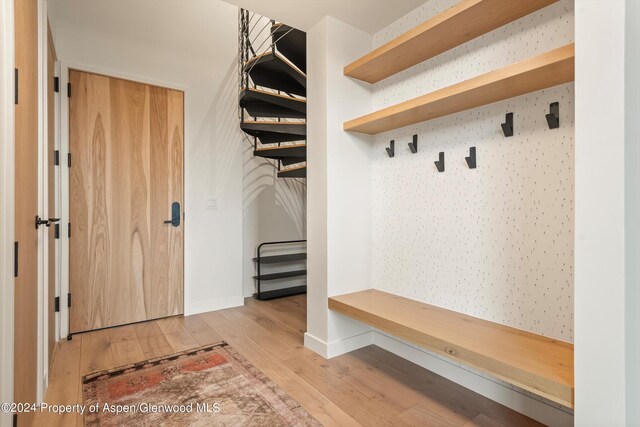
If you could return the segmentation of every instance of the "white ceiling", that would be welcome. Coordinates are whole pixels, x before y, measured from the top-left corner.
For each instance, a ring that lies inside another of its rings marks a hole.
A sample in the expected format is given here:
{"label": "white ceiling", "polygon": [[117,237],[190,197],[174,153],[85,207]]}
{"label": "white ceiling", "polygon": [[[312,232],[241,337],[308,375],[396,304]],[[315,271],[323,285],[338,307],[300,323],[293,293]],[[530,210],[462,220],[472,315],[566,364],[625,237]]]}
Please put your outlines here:
{"label": "white ceiling", "polygon": [[[311,28],[327,14],[370,33],[378,31],[416,7],[426,0],[47,0],[48,13],[54,32],[72,37],[89,32],[109,34],[124,41],[130,40],[154,47],[176,51],[188,56],[216,58],[216,52],[230,48],[236,49],[237,37],[235,28],[237,24],[237,7],[243,7],[262,15],[288,24],[305,31]],[[65,46],[59,46],[63,54]]]}
{"label": "white ceiling", "polygon": [[375,33],[425,2],[427,0],[223,0],[229,3],[252,11],[267,17],[287,24],[302,30],[307,31],[325,16],[329,15],[363,30],[371,34]]}
{"label": "white ceiling", "polygon": [[218,49],[237,48],[237,8],[220,0],[48,0],[47,5],[49,18],[55,34],[57,32],[72,31],[75,35],[90,32],[108,34],[118,37],[124,41],[129,40],[159,48],[177,51],[189,56],[214,57]]}

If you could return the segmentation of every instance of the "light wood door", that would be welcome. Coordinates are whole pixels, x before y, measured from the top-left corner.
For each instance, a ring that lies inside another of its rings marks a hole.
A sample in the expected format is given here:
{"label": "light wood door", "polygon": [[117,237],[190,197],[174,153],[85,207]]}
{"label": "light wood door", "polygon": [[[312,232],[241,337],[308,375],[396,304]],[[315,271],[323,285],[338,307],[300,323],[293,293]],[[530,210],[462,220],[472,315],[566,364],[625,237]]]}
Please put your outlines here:
{"label": "light wood door", "polygon": [[72,302],[70,310],[70,332],[74,333],[179,314],[183,314],[183,225],[175,226],[164,222],[171,219],[171,206],[176,202],[180,204],[182,217],[183,191],[183,92],[100,75],[71,70],[70,129],[69,139],[72,158],[70,173],[70,287]]}
{"label": "light wood door", "polygon": [[[38,233],[34,225],[38,207],[38,104],[37,93],[38,87],[37,70],[38,66],[37,55],[38,50],[37,37],[37,0],[21,0],[14,2],[15,43],[15,66],[18,71],[18,98],[15,110],[15,238],[17,245],[17,274],[15,281],[14,371],[14,402],[36,403],[37,359],[37,283],[38,279],[37,258]],[[18,417],[18,425],[31,425],[31,417],[29,413],[20,413]]]}
{"label": "light wood door", "polygon": [[[48,213],[49,217],[58,217],[55,204],[56,199],[55,172],[56,167],[54,163],[55,147],[55,90],[54,86],[56,54],[50,28],[48,26],[47,80],[48,79],[47,103],[48,139],[48,163],[47,167],[48,181]],[[55,348],[56,339],[55,332],[55,320],[56,274],[56,254],[55,231],[54,224],[48,228],[48,274],[47,278],[48,290],[47,313],[48,311],[48,364],[51,365]]]}

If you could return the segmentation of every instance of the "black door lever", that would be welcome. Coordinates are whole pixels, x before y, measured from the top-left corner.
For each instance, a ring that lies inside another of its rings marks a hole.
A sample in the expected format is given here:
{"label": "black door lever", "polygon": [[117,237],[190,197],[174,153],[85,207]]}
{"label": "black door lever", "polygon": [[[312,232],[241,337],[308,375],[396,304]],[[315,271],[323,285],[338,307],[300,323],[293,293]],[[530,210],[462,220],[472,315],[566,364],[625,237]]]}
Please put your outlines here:
{"label": "black door lever", "polygon": [[179,202],[175,202],[173,203],[172,204],[172,217],[170,220],[166,220],[165,219],[164,224],[170,224],[175,227],[181,226],[180,225],[181,220],[180,215],[181,217],[180,208],[180,204]]}
{"label": "black door lever", "polygon": [[36,215],[35,220],[35,228],[38,229],[41,225],[45,225],[46,227],[50,227],[52,223],[56,223],[56,222],[60,221],[60,218],[55,218],[43,219],[38,216],[40,215]]}

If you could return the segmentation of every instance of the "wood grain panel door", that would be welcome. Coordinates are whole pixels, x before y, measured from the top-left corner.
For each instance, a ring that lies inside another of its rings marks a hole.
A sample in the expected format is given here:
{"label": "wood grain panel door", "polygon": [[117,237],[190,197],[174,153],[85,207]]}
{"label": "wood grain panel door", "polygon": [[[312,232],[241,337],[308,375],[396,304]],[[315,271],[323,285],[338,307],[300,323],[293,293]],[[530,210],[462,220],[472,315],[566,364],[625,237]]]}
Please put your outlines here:
{"label": "wood grain panel door", "polygon": [[[175,315],[183,313],[183,223],[182,219],[183,193],[183,92],[106,76],[71,70],[69,78],[71,85],[69,140],[72,159],[70,174],[70,288],[72,300],[70,311],[70,332],[74,333]],[[171,223],[173,203],[179,203],[178,216],[180,223]]]}
{"label": "wood grain panel door", "polygon": [[[37,288],[38,274],[37,265],[38,233],[35,227],[35,217],[38,212],[38,82],[37,4],[36,0],[21,0],[14,2],[15,46],[15,66],[18,72],[18,94],[15,109],[15,230],[17,265],[14,300],[15,311],[14,342],[14,401],[24,403],[36,403],[37,359]],[[18,417],[18,425],[31,425],[31,413],[20,413]]]}
{"label": "wood grain panel door", "polygon": [[[56,54],[50,27],[48,27],[47,75],[48,84],[47,95],[47,114],[48,130],[47,140],[48,162],[47,166],[48,184],[47,192],[48,194],[48,208],[47,210],[49,217],[58,217],[56,210],[56,191],[54,155],[55,151],[55,90],[54,85]],[[56,249],[55,230],[54,226],[50,226],[48,230],[48,274],[47,278],[48,294],[47,306],[48,324],[48,365],[51,366],[56,343],[55,328],[56,321],[55,316],[56,276]]]}

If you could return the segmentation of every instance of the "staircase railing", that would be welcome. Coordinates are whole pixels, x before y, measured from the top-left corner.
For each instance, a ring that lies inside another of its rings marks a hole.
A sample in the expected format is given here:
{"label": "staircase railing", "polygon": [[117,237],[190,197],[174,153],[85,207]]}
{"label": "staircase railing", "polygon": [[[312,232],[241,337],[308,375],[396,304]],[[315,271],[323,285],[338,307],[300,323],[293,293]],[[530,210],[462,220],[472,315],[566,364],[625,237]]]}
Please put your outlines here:
{"label": "staircase railing", "polygon": [[[251,81],[250,76],[250,72],[256,64],[254,63],[249,69],[245,70],[245,67],[251,58],[265,54],[276,50],[277,42],[288,35],[294,29],[291,28],[274,40],[275,31],[273,28],[275,24],[275,20],[269,19],[257,14],[244,9],[239,9],[239,39],[240,53],[239,58],[240,86],[241,88],[257,87]],[[262,89],[276,93],[280,93],[267,87]],[[294,95],[287,93],[288,96],[295,97]]]}
{"label": "staircase railing", "polygon": [[[252,58],[271,52],[277,52],[277,42],[294,30],[291,28],[274,40],[275,28],[275,21],[245,9],[239,9],[238,20],[238,43],[239,47],[238,64],[238,94],[247,89],[255,89],[259,87],[251,80],[251,69],[257,64],[257,60],[248,68],[246,67]],[[257,118],[248,116],[244,108],[239,105],[238,115],[240,122],[248,120],[257,120]],[[258,138],[249,136],[243,133],[245,141],[252,145],[255,151],[258,147]],[[277,122],[305,123],[307,119],[283,118],[278,118]],[[279,171],[281,170],[281,162],[264,158],[261,158]],[[260,86],[259,90],[280,95],[282,92],[271,88]],[[299,99],[306,99],[292,94],[286,93],[288,97]],[[277,144],[285,146],[297,144],[294,142],[285,142]],[[306,186],[306,181],[294,178],[294,179]]]}

